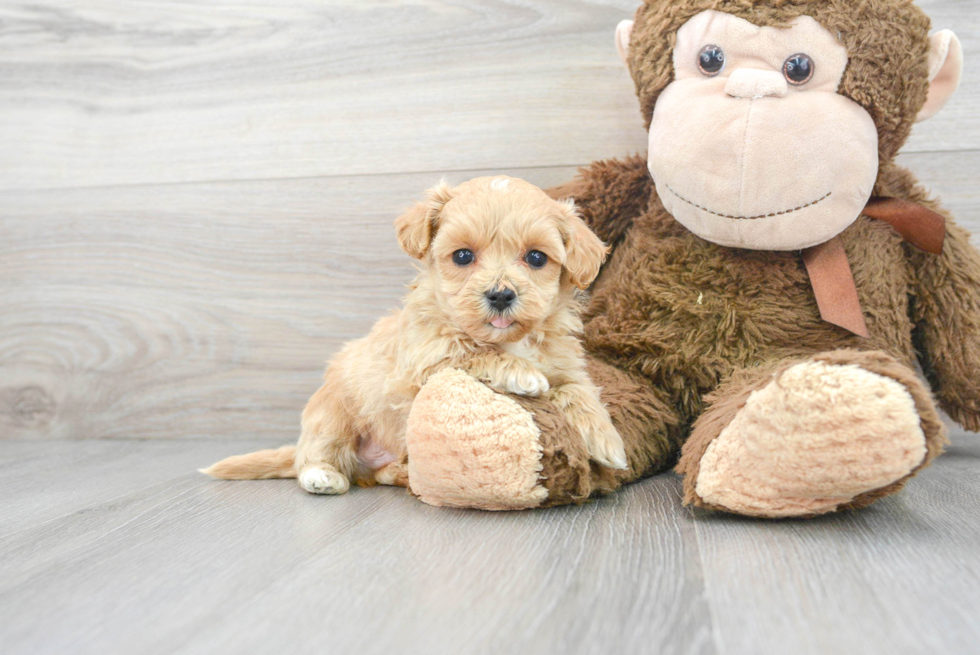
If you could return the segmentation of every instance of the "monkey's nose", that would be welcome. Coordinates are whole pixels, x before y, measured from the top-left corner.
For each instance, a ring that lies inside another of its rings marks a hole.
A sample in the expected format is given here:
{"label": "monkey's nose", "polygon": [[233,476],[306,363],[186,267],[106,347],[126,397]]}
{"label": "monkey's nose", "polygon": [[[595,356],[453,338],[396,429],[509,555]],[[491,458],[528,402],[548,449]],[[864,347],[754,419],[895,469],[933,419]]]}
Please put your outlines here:
{"label": "monkey's nose", "polygon": [[735,98],[746,99],[766,97],[783,97],[787,94],[788,86],[785,77],[779,72],[747,68],[739,68],[731,73],[725,87],[725,93]]}
{"label": "monkey's nose", "polygon": [[511,289],[503,288],[490,290],[485,293],[489,305],[498,311],[502,311],[511,306],[516,298],[515,292]]}

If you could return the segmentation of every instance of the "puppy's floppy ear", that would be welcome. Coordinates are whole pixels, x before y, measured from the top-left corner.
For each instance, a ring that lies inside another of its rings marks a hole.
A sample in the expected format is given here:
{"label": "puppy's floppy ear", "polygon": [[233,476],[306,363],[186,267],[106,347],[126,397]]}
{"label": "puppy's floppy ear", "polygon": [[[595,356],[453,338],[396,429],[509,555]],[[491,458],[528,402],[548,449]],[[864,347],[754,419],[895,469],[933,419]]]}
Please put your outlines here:
{"label": "puppy's floppy ear", "polygon": [[586,289],[596,278],[609,250],[605,244],[591,231],[579,215],[573,203],[571,200],[562,203],[565,224],[564,229],[566,255],[565,266],[570,283],[581,289]]}
{"label": "puppy's floppy ear", "polygon": [[452,190],[443,179],[439,184],[427,191],[423,200],[418,202],[395,220],[395,225],[398,241],[403,250],[412,257],[416,259],[421,259],[425,257],[438,226],[439,213],[443,207],[453,196]]}

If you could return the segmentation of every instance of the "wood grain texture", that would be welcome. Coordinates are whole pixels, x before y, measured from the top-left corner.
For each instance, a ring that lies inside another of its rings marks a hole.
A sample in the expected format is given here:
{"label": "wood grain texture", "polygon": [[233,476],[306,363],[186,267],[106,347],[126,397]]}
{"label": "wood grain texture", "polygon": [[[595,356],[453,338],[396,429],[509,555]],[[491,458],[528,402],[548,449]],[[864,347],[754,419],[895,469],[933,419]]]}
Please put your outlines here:
{"label": "wood grain texture", "polygon": [[[639,6],[638,0],[339,0],[282,0],[243,4],[214,0],[132,0],[128,2],[43,0],[29,4],[4,3],[0,16],[0,189],[42,189],[46,188],[574,165],[647,148],[632,84],[615,51],[612,31]],[[962,89],[939,117],[917,126],[906,152],[980,149],[980,80],[969,65]],[[921,0],[937,28],[954,28],[960,35],[968,63],[980,58],[980,5],[973,0]]]}
{"label": "wood grain texture", "polygon": [[[185,477],[189,471],[226,456],[229,446],[216,441],[192,441],[173,447],[162,441],[89,440],[69,447],[60,441],[8,440],[0,449],[0,538],[7,538],[20,531],[73,517],[79,519],[90,513],[92,505],[106,502],[116,497],[135,494],[151,499],[156,498],[161,489],[167,489],[171,479]],[[266,447],[268,442],[242,440],[234,445],[245,452]],[[73,530],[74,537],[81,537],[82,531]],[[32,549],[33,556],[41,551]]]}
{"label": "wood grain texture", "polygon": [[976,557],[980,500],[980,439],[957,434],[952,448],[900,494],[863,511],[804,521],[754,521],[681,509],[679,480],[668,473],[631,486],[610,497],[583,506],[514,513],[491,513],[428,507],[397,488],[356,489],[342,497],[310,496],[290,481],[219,482],[190,471],[221,456],[258,446],[259,442],[3,441],[0,445],[0,643],[5,654],[96,653],[358,652],[363,653],[723,653],[973,653],[980,634],[980,569]]}
{"label": "wood grain texture", "polygon": [[[715,653],[694,530],[681,507],[678,480],[665,475],[588,506],[538,512],[492,513],[431,508],[396,488],[373,488],[331,498],[307,495],[292,481],[232,484],[187,472],[216,456],[215,441],[188,449],[176,442],[121,442],[131,455],[140,451],[160,464],[135,488],[124,467],[107,472],[100,469],[101,442],[59,442],[79,463],[70,470],[74,483],[52,489],[73,511],[0,536],[0,642],[5,653],[205,653],[238,652],[491,653],[516,652],[607,653],[610,643],[627,652]],[[35,458],[30,465],[37,476],[51,481],[63,470]],[[13,459],[26,447],[38,451],[48,444],[0,442],[0,458],[14,448]],[[32,490],[41,480],[22,477],[8,484],[18,494]],[[0,517],[19,511],[5,495],[0,503]],[[75,501],[76,492],[89,498],[83,510]]]}
{"label": "wood grain texture", "polygon": [[595,2],[469,0],[336,1],[295,0],[255,3],[137,0],[125,4],[90,1],[69,4],[50,0],[0,9],[6,37],[0,41],[0,71],[5,81],[0,96],[0,188],[32,188],[390,173],[578,164],[645,144],[632,86],[612,46],[614,26],[634,8],[634,0]]}

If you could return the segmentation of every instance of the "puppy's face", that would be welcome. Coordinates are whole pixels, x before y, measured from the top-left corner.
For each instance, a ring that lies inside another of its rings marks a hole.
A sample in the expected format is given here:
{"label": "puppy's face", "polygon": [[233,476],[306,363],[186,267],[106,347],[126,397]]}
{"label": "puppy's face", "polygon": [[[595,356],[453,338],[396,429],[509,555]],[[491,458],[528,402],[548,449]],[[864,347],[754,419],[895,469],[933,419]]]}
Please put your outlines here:
{"label": "puppy's face", "polygon": [[551,200],[542,190],[515,178],[475,178],[454,189],[441,185],[429,191],[425,200],[396,221],[400,242],[408,253],[426,262],[441,310],[460,328],[478,342],[493,343],[516,341],[558,312],[573,305],[575,287],[586,288],[596,276],[607,251],[603,244],[582,222],[571,204]]}

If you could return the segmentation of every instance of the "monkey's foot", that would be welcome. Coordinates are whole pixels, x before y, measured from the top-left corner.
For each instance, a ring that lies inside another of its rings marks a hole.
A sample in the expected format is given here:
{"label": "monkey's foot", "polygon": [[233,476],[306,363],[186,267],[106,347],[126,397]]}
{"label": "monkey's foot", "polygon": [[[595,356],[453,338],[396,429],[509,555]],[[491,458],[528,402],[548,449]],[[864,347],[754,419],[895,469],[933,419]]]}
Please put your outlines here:
{"label": "monkey's foot", "polygon": [[416,397],[409,417],[407,434],[409,487],[424,502],[434,505],[500,510],[536,508],[548,497],[548,490],[541,484],[542,456],[540,433],[532,415],[509,397],[496,393],[466,373],[448,368],[430,378]]}
{"label": "monkey's foot", "polygon": [[812,516],[848,507],[860,507],[900,489],[911,475],[942,448],[943,430],[927,393],[909,370],[882,354],[831,353],[832,361],[817,359],[796,364],[743,390],[740,398],[719,399],[698,422],[678,468],[687,474],[685,500],[705,507],[760,517]]}

